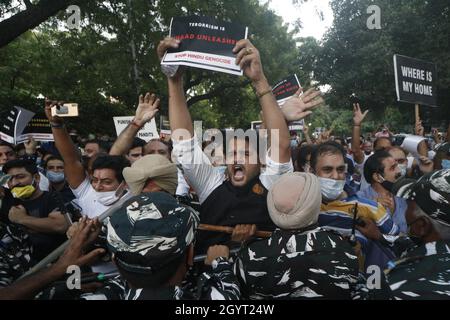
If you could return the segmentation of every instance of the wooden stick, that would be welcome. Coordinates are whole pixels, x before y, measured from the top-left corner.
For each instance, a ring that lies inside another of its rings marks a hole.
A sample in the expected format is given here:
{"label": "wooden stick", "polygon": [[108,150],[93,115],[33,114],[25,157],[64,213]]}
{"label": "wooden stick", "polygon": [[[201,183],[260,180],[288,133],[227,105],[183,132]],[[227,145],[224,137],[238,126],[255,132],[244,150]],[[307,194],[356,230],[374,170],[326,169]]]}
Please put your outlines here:
{"label": "wooden stick", "polygon": [[[219,232],[231,234],[233,233],[234,229],[233,227],[223,226],[212,225],[204,224],[200,224],[198,228],[199,230],[208,231]],[[269,238],[272,234],[272,232],[264,231],[256,231],[255,236],[258,237],[265,238]]]}
{"label": "wooden stick", "polygon": [[419,108],[420,108],[419,104],[415,104],[415,121],[417,124],[420,120],[420,114],[419,110],[420,112]]}

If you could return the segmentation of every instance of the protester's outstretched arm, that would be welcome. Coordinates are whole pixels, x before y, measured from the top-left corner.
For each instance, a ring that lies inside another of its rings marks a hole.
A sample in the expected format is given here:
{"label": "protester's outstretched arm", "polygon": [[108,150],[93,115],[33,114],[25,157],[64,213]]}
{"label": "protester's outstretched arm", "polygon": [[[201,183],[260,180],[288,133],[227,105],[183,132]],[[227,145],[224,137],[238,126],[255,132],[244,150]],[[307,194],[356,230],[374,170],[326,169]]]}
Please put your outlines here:
{"label": "protester's outstretched arm", "polygon": [[362,164],[364,161],[364,154],[361,148],[360,133],[361,135],[361,125],[363,121],[369,110],[367,110],[363,113],[361,112],[360,105],[357,103],[353,105],[353,126],[352,137],[351,148],[353,155],[355,163]]}
{"label": "protester's outstretched arm", "polygon": [[272,90],[264,74],[260,58],[259,52],[248,39],[244,39],[237,42],[236,46],[234,47],[233,52],[237,54],[236,59],[236,64],[239,64],[245,76],[251,80],[253,86],[256,91],[264,116],[264,121],[271,138],[271,152],[270,156],[273,161],[280,163],[286,163],[290,161],[290,138],[287,124],[275,98],[272,93]]}
{"label": "protester's outstretched arm", "polygon": [[74,265],[80,267],[92,263],[97,257],[105,252],[104,249],[97,249],[85,254],[84,250],[91,240],[95,239],[95,235],[99,233],[98,223],[94,221],[81,220],[80,227],[74,236],[71,240],[69,245],[64,253],[56,263],[38,273],[29,276],[17,281],[10,286],[0,289],[0,300],[14,300],[33,299],[36,294],[55,281],[64,276],[69,266]]}
{"label": "protester's outstretched arm", "polygon": [[[169,118],[172,135],[172,139],[177,140],[181,139],[186,140],[192,138],[194,134],[192,120],[188,109],[184,91],[181,71],[180,69],[174,77],[168,77],[169,109]],[[161,60],[165,52],[170,48],[177,48],[180,42],[181,41],[168,37],[161,41],[160,42],[157,51],[158,56]],[[185,129],[185,134],[182,134],[180,129]],[[175,131],[181,134],[176,136],[174,134]]]}
{"label": "protester's outstretched arm", "polygon": [[137,109],[133,120],[121,133],[116,140],[111,149],[109,153],[111,155],[125,155],[130,149],[134,138],[137,134],[140,129],[148,122],[153,119],[158,111],[160,100],[156,98],[155,94],[150,94],[148,91],[145,96],[140,95]]}
{"label": "protester's outstretched arm", "polygon": [[45,113],[52,127],[52,131],[56,147],[64,160],[65,170],[65,177],[71,188],[75,189],[86,179],[86,175],[76,148],[70,136],[65,127],[63,119],[57,116],[52,116],[51,109],[57,102],[46,100],[45,105]]}

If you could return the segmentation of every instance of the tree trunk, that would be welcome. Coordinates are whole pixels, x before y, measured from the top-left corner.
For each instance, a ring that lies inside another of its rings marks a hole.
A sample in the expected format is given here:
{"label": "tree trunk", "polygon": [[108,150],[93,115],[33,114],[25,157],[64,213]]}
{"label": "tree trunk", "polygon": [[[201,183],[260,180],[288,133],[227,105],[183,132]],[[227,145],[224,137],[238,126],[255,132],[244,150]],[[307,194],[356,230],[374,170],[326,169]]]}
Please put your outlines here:
{"label": "tree trunk", "polygon": [[42,0],[34,5],[28,5],[26,9],[5,20],[0,22],[0,48],[6,45],[27,31],[34,28],[52,16],[56,14],[61,10],[73,4],[78,4],[87,0]]}

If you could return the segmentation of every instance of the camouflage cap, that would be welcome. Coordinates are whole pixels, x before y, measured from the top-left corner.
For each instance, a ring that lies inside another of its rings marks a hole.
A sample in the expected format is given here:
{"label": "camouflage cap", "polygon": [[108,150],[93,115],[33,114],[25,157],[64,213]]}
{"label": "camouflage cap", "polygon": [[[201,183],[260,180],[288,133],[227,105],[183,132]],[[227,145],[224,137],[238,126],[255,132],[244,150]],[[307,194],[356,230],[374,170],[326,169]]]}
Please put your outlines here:
{"label": "camouflage cap", "polygon": [[118,265],[125,270],[135,273],[152,274],[183,255],[187,247],[193,243],[199,222],[199,217],[197,212],[191,208],[180,204],[173,196],[163,192],[151,192],[132,197],[121,206],[109,219],[107,241],[109,250],[115,254],[115,260]]}
{"label": "camouflage cap", "polygon": [[446,225],[450,226],[450,169],[446,169],[433,172],[422,177],[416,181],[412,179],[400,179],[395,183],[392,191],[396,196],[415,201],[418,206],[428,215],[432,218]]}

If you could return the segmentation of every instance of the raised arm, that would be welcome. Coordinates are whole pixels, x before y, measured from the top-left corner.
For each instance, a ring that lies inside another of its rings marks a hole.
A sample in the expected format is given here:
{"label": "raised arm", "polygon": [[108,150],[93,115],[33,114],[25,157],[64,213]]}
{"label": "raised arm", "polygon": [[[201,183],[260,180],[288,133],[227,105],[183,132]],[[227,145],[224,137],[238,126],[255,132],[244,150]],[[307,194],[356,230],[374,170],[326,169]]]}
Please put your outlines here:
{"label": "raised arm", "polygon": [[359,103],[353,104],[353,126],[352,137],[351,148],[353,155],[355,163],[362,164],[364,161],[364,154],[361,148],[360,133],[361,135],[361,125],[363,121],[369,110],[367,110],[362,114]]}
{"label": "raised arm", "polygon": [[122,131],[114,143],[109,153],[111,155],[125,155],[130,149],[134,138],[137,134],[140,129],[148,122],[153,119],[158,111],[160,100],[156,98],[155,94],[150,94],[148,91],[145,96],[141,95],[139,97],[139,101],[133,121]]}
{"label": "raised arm", "polygon": [[[168,77],[169,109],[169,113],[170,125],[172,133],[172,139],[177,140],[186,140],[192,138],[194,134],[192,120],[188,109],[183,87],[182,74],[180,69],[174,77]],[[160,42],[157,51],[158,56],[161,60],[165,52],[170,48],[177,48],[180,42],[181,41],[168,37],[161,41]],[[183,134],[182,130],[178,129],[185,129]],[[173,133],[179,133],[175,136]]]}
{"label": "raised arm", "polygon": [[237,42],[236,46],[234,47],[233,52],[237,54],[236,59],[236,64],[239,64],[246,77],[250,79],[258,97],[261,108],[263,112],[264,121],[271,138],[271,151],[269,156],[276,162],[281,163],[285,163],[290,161],[290,138],[287,125],[283,115],[272,92],[272,90],[264,74],[259,52],[248,39],[244,39]]}
{"label": "raised arm", "polygon": [[46,100],[45,105],[45,113],[51,124],[55,145],[64,161],[65,167],[65,173],[66,179],[71,188],[75,189],[86,179],[86,175],[76,148],[66,129],[63,119],[57,116],[52,116],[51,112],[51,108],[57,104],[55,101]]}

